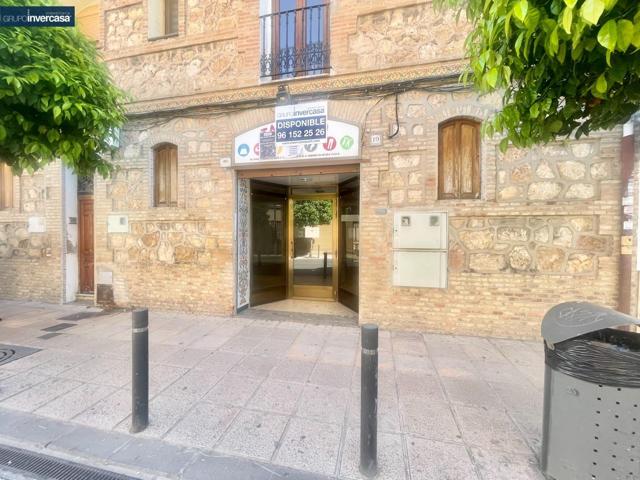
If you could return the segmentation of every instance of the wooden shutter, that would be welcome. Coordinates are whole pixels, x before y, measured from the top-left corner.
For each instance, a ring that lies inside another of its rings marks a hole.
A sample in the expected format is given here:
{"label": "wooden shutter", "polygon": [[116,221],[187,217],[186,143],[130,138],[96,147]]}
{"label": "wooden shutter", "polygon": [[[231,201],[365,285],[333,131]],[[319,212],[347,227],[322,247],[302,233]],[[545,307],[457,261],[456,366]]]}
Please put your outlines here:
{"label": "wooden shutter", "polygon": [[0,210],[2,209],[13,208],[13,175],[10,166],[0,162]]}
{"label": "wooden shutter", "polygon": [[165,35],[168,35],[178,33],[178,13],[179,9],[178,4],[178,0],[165,0]]}
{"label": "wooden shutter", "polygon": [[178,188],[177,161],[177,147],[170,145],[165,145],[155,149],[154,174],[154,194],[156,206],[173,206],[177,205]]}
{"label": "wooden shutter", "polygon": [[440,125],[439,130],[439,199],[474,198],[479,198],[480,190],[480,123],[469,119],[454,119]]}

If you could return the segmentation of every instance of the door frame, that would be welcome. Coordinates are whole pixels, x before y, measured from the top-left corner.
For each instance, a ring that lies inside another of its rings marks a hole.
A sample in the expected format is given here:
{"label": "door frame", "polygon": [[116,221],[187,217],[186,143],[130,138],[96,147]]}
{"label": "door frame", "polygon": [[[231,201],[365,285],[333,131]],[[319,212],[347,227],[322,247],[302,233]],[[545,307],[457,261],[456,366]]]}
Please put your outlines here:
{"label": "door frame", "polygon": [[[288,267],[287,272],[288,282],[288,298],[311,299],[318,300],[337,301],[338,287],[339,262],[338,243],[339,227],[337,215],[339,211],[338,200],[339,202],[338,193],[320,194],[313,193],[307,194],[296,193],[294,196],[290,187],[288,197],[287,252]],[[294,255],[294,236],[293,203],[297,200],[324,200],[332,200],[332,263],[332,282],[331,287],[296,285],[294,283],[293,267]],[[330,290],[330,295],[325,294],[325,290]]]}
{"label": "door frame", "polygon": [[[78,214],[77,218],[78,228],[78,293],[91,295],[96,293],[95,264],[95,204],[93,195],[79,195],[77,200],[78,204]],[[92,287],[92,291],[84,290],[83,279],[83,272],[86,257],[83,252],[83,248],[86,244],[86,232],[84,228],[83,214],[86,204],[90,204],[90,208],[92,220],[91,225],[91,262],[92,268],[87,280],[90,278]]]}

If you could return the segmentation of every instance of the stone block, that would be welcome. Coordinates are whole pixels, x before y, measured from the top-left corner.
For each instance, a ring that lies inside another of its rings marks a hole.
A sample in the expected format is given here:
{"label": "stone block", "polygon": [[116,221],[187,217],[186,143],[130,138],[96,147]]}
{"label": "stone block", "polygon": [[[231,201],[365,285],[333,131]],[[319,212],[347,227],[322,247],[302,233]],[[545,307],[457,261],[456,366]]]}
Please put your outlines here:
{"label": "stone block", "polygon": [[594,271],[595,264],[595,260],[594,255],[585,254],[581,253],[571,253],[568,258],[566,269],[568,273],[572,273],[577,274],[586,273]]}
{"label": "stone block", "polygon": [[390,154],[390,158],[392,166],[399,169],[412,168],[418,167],[420,165],[421,157],[420,153],[404,152],[396,152]]}
{"label": "stone block", "polygon": [[554,232],[553,244],[558,246],[565,247],[570,247],[573,242],[573,233],[570,228],[565,226],[561,226],[563,227],[556,228]]}
{"label": "stone block", "polygon": [[604,252],[608,250],[609,243],[608,238],[603,236],[587,235],[580,235],[576,242],[576,248],[581,250],[585,250],[595,252]]}
{"label": "stone block", "polygon": [[550,179],[555,178],[555,174],[552,168],[547,161],[541,161],[538,166],[536,170],[536,174],[539,178],[544,179]]}
{"label": "stone block", "polygon": [[595,188],[593,184],[583,183],[579,183],[570,185],[565,194],[565,198],[570,199],[590,199],[595,197]]}
{"label": "stone block", "polygon": [[520,166],[513,169],[511,173],[511,181],[515,183],[527,183],[531,180],[532,176],[532,170],[530,164],[525,164]]}
{"label": "stone block", "polygon": [[508,241],[525,242],[529,240],[530,232],[528,228],[524,227],[499,227],[497,235],[499,241]]}
{"label": "stone block", "polygon": [[467,230],[459,232],[458,237],[465,247],[469,250],[487,250],[493,247],[494,241],[494,231],[491,229],[483,229],[481,230]]}
{"label": "stone block", "polygon": [[575,161],[566,161],[558,163],[558,169],[562,177],[572,180],[576,180],[583,179],[586,174],[586,167],[583,163]]}
{"label": "stone block", "polygon": [[526,247],[520,246],[515,246],[511,251],[509,255],[509,266],[516,270],[527,270],[531,266],[532,260],[531,255]]}
{"label": "stone block", "polygon": [[547,247],[541,246],[536,249],[536,261],[538,270],[542,272],[557,273],[561,273],[565,258],[565,253],[563,249],[555,247]]}
{"label": "stone block", "polygon": [[559,195],[562,190],[562,186],[560,183],[552,182],[536,182],[530,184],[528,188],[528,199],[531,200],[546,201],[556,199]]}
{"label": "stone block", "polygon": [[488,253],[478,253],[474,254],[471,254],[469,258],[469,266],[471,270],[483,272],[495,272],[503,270],[505,267],[505,259],[504,255]]}
{"label": "stone block", "polygon": [[504,201],[519,199],[523,196],[523,193],[521,187],[511,185],[506,187],[499,190],[498,195],[498,199]]}

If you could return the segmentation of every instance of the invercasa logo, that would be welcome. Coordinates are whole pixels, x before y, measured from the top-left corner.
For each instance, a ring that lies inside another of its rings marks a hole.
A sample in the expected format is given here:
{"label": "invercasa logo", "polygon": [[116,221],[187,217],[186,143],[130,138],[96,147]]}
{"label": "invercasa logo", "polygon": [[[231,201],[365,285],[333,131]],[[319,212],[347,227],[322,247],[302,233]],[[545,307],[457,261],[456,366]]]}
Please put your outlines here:
{"label": "invercasa logo", "polygon": [[0,7],[0,27],[70,27],[75,26],[75,7],[71,6],[30,6],[28,7]]}

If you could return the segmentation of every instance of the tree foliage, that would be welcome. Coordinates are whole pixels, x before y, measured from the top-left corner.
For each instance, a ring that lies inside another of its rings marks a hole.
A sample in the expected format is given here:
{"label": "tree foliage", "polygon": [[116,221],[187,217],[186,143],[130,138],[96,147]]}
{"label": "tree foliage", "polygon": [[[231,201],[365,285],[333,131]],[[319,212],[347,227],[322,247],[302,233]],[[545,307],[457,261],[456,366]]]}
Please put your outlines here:
{"label": "tree foliage", "polygon": [[[96,171],[106,176],[112,168],[110,161],[110,135],[124,123],[124,95],[112,82],[107,69],[100,59],[94,45],[75,28],[55,27],[5,27],[0,29],[0,160],[11,165],[16,173],[26,170],[32,172],[58,158],[79,174],[90,174]],[[0,4],[7,6],[20,6],[26,2],[11,0],[0,0]],[[31,0],[29,5],[45,5],[44,0]]]}
{"label": "tree foliage", "polygon": [[578,138],[597,129],[609,129],[628,120],[640,107],[640,2],[636,0],[439,0],[441,4],[465,10],[473,29],[466,41],[466,49],[471,61],[471,72],[476,88],[483,93],[503,91],[503,108],[487,126],[488,133],[502,133],[507,136],[500,145],[504,149],[510,141],[517,146],[527,146],[574,134]]}
{"label": "tree foliage", "polygon": [[328,200],[299,200],[294,203],[293,211],[294,217],[294,223],[296,227],[313,226],[330,224],[333,216],[332,209],[332,202]]}

